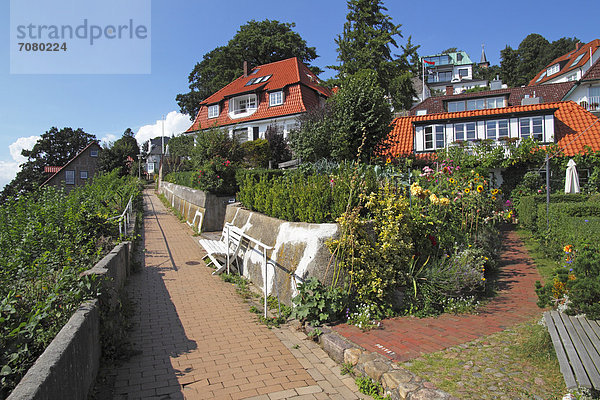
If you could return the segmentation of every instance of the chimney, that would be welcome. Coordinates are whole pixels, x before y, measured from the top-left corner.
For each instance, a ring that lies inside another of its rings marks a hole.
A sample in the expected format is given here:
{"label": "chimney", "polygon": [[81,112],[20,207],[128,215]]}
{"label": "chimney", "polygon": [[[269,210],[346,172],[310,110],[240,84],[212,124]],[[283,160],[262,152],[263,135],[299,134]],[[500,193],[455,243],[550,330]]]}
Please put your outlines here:
{"label": "chimney", "polygon": [[582,47],[582,43],[580,42],[578,42],[575,44],[576,48],[575,46],[575,51],[581,50],[579,49]]}
{"label": "chimney", "polygon": [[247,61],[244,61],[243,64],[243,69],[244,77],[247,77],[248,75],[248,65]]}
{"label": "chimney", "polygon": [[451,85],[447,85],[446,88],[446,95],[449,96],[453,95],[454,91],[454,87]]}

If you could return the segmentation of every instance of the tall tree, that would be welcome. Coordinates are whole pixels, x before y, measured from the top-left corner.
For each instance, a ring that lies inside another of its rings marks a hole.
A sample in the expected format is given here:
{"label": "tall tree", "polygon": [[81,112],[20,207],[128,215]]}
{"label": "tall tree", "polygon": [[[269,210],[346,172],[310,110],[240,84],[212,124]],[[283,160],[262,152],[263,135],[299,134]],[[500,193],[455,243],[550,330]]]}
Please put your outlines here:
{"label": "tall tree", "polygon": [[137,171],[132,171],[132,166],[136,161],[140,150],[131,128],[127,128],[124,132],[121,138],[116,141],[105,146],[99,158],[99,170],[109,172],[120,167],[120,175],[123,176]]}
{"label": "tall tree", "polygon": [[500,53],[501,60],[500,69],[500,73],[502,81],[510,87],[516,87],[518,80],[518,75],[517,68],[518,70],[519,60],[518,51],[513,49],[511,46],[507,45]]}
{"label": "tall tree", "polygon": [[[349,11],[346,17],[342,34],[335,39],[340,65],[329,67],[338,71],[337,77],[341,81],[363,69],[369,69],[375,71],[377,75],[377,81],[391,99],[394,108],[409,108],[415,94],[411,85],[406,85],[410,78],[407,73],[411,70],[405,63],[411,56],[407,55],[400,59],[393,57],[392,48],[398,48],[397,38],[402,38],[401,25],[393,23],[392,18],[384,12],[387,11],[380,0],[349,0],[347,4]],[[409,52],[416,52],[416,47],[411,45]]]}
{"label": "tall tree", "polygon": [[532,78],[541,70],[546,66],[549,61],[546,56],[550,50],[550,43],[542,35],[531,33],[520,44],[518,49],[519,63],[517,69],[517,85],[515,86],[527,85]]}
{"label": "tall tree", "polygon": [[315,74],[322,72],[318,68],[309,66],[318,56],[314,47],[309,47],[304,39],[294,30],[295,24],[266,19],[262,21],[251,20],[247,24],[242,25],[234,37],[224,46],[218,47],[205,54],[201,62],[197,63],[188,77],[190,92],[177,95],[176,99],[182,113],[186,113],[193,119],[198,111],[200,102],[238,77],[243,73],[243,62],[247,61],[250,68],[261,65],[293,57],[298,57],[300,61],[308,65]]}
{"label": "tall tree", "polygon": [[60,129],[53,127],[44,133],[31,150],[23,150],[22,155],[28,158],[26,162],[21,165],[21,169],[16,176],[4,189],[0,195],[0,201],[4,202],[7,198],[19,195],[26,192],[30,192],[44,182],[50,176],[44,170],[46,166],[62,166],[72,159],[90,143],[96,139],[94,135],[89,134],[85,132],[80,128],[75,130],[67,127]]}

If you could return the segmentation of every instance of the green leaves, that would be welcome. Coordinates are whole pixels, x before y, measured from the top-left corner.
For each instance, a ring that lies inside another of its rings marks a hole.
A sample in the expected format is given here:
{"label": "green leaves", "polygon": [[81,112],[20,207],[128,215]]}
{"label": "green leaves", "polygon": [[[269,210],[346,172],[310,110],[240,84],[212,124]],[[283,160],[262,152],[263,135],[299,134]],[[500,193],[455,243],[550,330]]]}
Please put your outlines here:
{"label": "green leaves", "polygon": [[347,303],[347,299],[341,288],[326,287],[313,276],[303,283],[298,284],[298,288],[299,294],[292,299],[294,306],[292,317],[309,323],[314,326],[319,326],[327,322],[332,322],[339,319]]}

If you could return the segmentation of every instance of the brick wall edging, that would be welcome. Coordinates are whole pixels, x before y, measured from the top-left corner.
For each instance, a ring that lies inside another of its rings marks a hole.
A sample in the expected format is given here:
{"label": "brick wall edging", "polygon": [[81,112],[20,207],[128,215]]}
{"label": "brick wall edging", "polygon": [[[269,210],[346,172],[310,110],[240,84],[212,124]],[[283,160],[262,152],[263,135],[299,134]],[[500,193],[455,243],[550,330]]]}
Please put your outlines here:
{"label": "brick wall edging", "polygon": [[[324,326],[320,328],[323,332],[318,338],[319,343],[330,357],[339,364],[346,363],[352,365],[358,375],[366,376],[382,385],[386,396],[390,396],[391,400],[458,400],[454,397],[438,388],[430,382],[424,380],[413,373],[401,367],[389,359],[375,352],[370,352],[351,342],[328,327]],[[304,332],[308,334],[315,328],[307,324],[304,328]]]}

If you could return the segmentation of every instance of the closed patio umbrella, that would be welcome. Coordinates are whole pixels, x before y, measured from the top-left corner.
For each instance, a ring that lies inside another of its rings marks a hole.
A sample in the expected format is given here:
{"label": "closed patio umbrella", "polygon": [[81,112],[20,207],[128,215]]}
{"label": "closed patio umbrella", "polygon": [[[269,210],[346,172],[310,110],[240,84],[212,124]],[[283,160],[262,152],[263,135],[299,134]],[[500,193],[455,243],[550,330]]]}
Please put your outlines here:
{"label": "closed patio umbrella", "polygon": [[576,164],[571,158],[568,163],[568,166],[566,170],[565,189],[565,193],[579,193],[580,191],[579,181],[578,174],[576,168]]}

